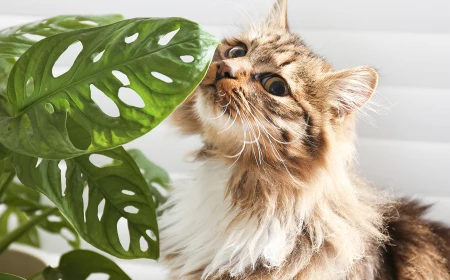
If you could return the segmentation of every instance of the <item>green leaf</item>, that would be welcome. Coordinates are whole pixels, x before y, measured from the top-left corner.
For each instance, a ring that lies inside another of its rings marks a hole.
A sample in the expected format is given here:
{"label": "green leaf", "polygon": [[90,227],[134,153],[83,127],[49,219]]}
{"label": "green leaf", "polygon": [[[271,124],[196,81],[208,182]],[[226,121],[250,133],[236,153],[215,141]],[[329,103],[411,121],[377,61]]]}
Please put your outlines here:
{"label": "green leaf", "polygon": [[34,216],[19,224],[19,226],[4,236],[0,240],[0,254],[6,249],[7,249],[10,244],[14,242],[18,242],[24,236],[31,231],[33,231],[33,228],[43,220],[47,218],[50,215],[54,214],[59,209],[53,208],[46,208],[41,214]]}
{"label": "green leaf", "polygon": [[15,176],[15,171],[11,163],[10,154],[10,152],[1,145],[0,146],[0,202],[9,185]]}
{"label": "green leaf", "polygon": [[59,235],[63,238],[75,249],[79,249],[81,244],[81,240],[79,235],[75,229],[69,221],[62,215],[60,211],[59,211],[54,214],[38,224],[38,227],[50,233]]}
{"label": "green leaf", "polygon": [[123,19],[123,17],[119,15],[88,16],[80,15],[63,15],[34,22],[18,26],[11,27],[0,31],[0,58],[12,58],[19,57],[34,44],[39,40],[39,37],[47,37],[66,32],[77,30],[90,28],[110,24]]}
{"label": "green leaf", "polygon": [[[34,22],[18,26],[11,27],[0,31],[0,96],[6,96],[6,85],[9,74],[18,57],[19,57],[40,39],[40,37],[47,37],[66,32],[110,24],[123,19],[120,15],[87,16],[79,15],[63,15]],[[0,99],[0,116],[12,116],[13,109],[5,101],[7,100]],[[31,38],[29,35],[35,35]],[[6,114],[2,111],[7,111]]]}
{"label": "green leaf", "polygon": [[[41,194],[37,191],[33,189],[14,182],[11,182],[1,203],[8,207],[8,210],[12,211],[17,215],[24,221],[27,217],[31,217],[45,210],[49,206],[42,205],[40,202],[40,198]],[[67,219],[57,210],[54,214],[41,221],[37,226],[42,229],[50,233],[57,234],[66,240],[74,249],[79,249],[81,241],[79,235]],[[36,238],[32,238],[32,240],[38,240],[37,230],[33,228],[30,234],[34,234],[36,231]],[[31,245],[36,246],[40,245],[36,243]]]}
{"label": "green leaf", "polygon": [[[84,154],[116,147],[142,136],[156,126],[165,118],[193,91],[203,78],[207,70],[218,42],[195,23],[181,18],[168,18],[164,19],[134,19],[122,21],[108,26],[59,34],[43,40],[34,45],[21,57],[12,70],[8,83],[7,95],[14,108],[14,117],[0,119],[0,140],[7,148],[22,154],[49,159],[65,159]],[[81,42],[83,49],[68,72],[56,78],[51,74],[56,61],[70,45]],[[100,96],[113,102],[112,106],[120,112],[120,116],[112,117],[102,112],[105,105],[94,102],[97,90],[101,91]],[[129,91],[120,96],[121,90],[133,90],[145,105],[141,108],[126,104],[128,97],[134,96]],[[159,42],[168,33],[179,30],[166,46]],[[123,82],[114,76],[113,71],[119,71],[129,79]],[[156,77],[161,73],[169,77],[172,81],[166,82]],[[31,82],[35,85],[33,91],[27,92],[25,86]],[[138,34],[134,42],[127,43],[125,38]],[[184,56],[192,56],[194,61],[185,63]],[[98,61],[94,62],[98,54],[103,54]]]}
{"label": "green leaf", "polygon": [[0,273],[0,280],[27,280],[21,277],[9,274],[4,273]]}
{"label": "green leaf", "polygon": [[23,212],[30,213],[40,210],[46,207],[40,204],[40,193],[35,190],[14,182],[11,182],[6,190],[4,198],[0,202],[8,207],[14,208]]}
{"label": "green leaf", "polygon": [[76,250],[65,254],[61,257],[58,269],[47,268],[43,274],[45,280],[85,280],[92,274],[105,274],[109,275],[109,280],[131,280],[131,278],[111,260],[95,252],[84,250]]}
{"label": "green leaf", "polygon": [[[7,208],[0,216],[0,240],[7,237],[14,229],[10,231],[8,227],[9,221],[14,216],[17,218],[18,226],[22,225],[29,221],[29,218],[21,211],[11,208]],[[40,246],[39,236],[36,227],[32,227],[17,238],[12,241],[19,243],[36,247]]]}
{"label": "green leaf", "polygon": [[[48,197],[60,210],[74,226],[83,239],[102,250],[120,258],[159,258],[159,238],[154,203],[145,181],[137,165],[124,149],[122,147],[97,153],[117,161],[121,165],[108,166],[100,168],[91,163],[89,154],[65,161],[68,169],[65,173],[65,189],[63,193],[61,181],[61,172],[58,166],[59,161],[51,160],[44,160],[36,167],[37,159],[28,156],[17,154],[13,154],[13,164],[22,183],[39,191]],[[124,219],[128,225],[130,244],[128,251],[121,246],[117,225],[120,219]],[[82,198],[85,190],[88,197],[86,205]],[[141,250],[141,242],[147,244],[147,250]],[[103,202],[104,211],[99,211]],[[131,208],[138,211],[135,215]]]}
{"label": "green leaf", "polygon": [[167,201],[167,197],[162,192],[161,187],[165,190],[170,190],[170,179],[168,174],[165,170],[149,160],[147,158],[140,150],[133,149],[128,151],[130,155],[134,160],[139,167],[147,183],[154,198],[156,206],[157,207]]}

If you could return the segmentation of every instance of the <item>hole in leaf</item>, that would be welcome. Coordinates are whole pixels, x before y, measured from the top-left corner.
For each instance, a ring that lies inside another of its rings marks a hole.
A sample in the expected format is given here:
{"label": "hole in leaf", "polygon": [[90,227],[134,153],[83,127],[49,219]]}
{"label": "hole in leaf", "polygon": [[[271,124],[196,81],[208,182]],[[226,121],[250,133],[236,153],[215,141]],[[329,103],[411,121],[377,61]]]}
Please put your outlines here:
{"label": "hole in leaf", "polygon": [[139,211],[139,209],[133,206],[126,206],[124,209],[125,212],[132,214],[137,214]]}
{"label": "hole in leaf", "polygon": [[131,36],[125,38],[125,42],[128,44],[132,43],[132,42],[136,41],[139,35],[139,33],[136,33]]}
{"label": "hole in leaf", "polygon": [[129,79],[128,79],[127,75],[122,72],[115,70],[113,70],[112,73],[124,86],[128,86],[130,83]]}
{"label": "hole in leaf", "polygon": [[185,56],[180,56],[180,59],[184,62],[186,63],[190,63],[194,61],[194,57],[190,55],[183,55]]}
{"label": "hole in leaf", "polygon": [[170,32],[163,36],[158,42],[159,45],[167,45],[178,32],[181,29],[177,28],[179,29]]}
{"label": "hole in leaf", "polygon": [[111,117],[119,117],[120,113],[119,109],[112,99],[110,98],[104,93],[96,87],[94,85],[90,85],[91,95],[92,100],[97,104],[102,111],[102,112]]}
{"label": "hole in leaf", "polygon": [[91,136],[88,130],[75,121],[72,117],[68,116],[66,124],[66,126],[69,138],[73,145],[78,149],[83,150],[87,150],[91,144]]}
{"label": "hole in leaf", "polygon": [[131,191],[127,190],[122,190],[122,193],[126,195],[132,196],[136,194],[135,193]]}
{"label": "hole in leaf", "polygon": [[156,236],[152,230],[146,230],[146,234],[154,241],[158,240],[157,239]]}
{"label": "hole in leaf", "polygon": [[130,88],[125,87],[121,87],[119,90],[118,96],[121,101],[130,106],[131,106],[139,108],[143,108],[145,107],[145,103],[141,96],[132,89]]}
{"label": "hole in leaf", "polygon": [[152,76],[153,76],[158,79],[164,82],[168,83],[172,83],[174,81],[171,78],[161,73],[157,72],[151,72]]}
{"label": "hole in leaf", "polygon": [[43,159],[42,158],[38,158],[37,161],[36,166],[35,164],[36,169],[42,161]]}
{"label": "hole in leaf", "polygon": [[110,279],[110,275],[105,273],[92,273],[85,279],[88,280],[108,280]]}
{"label": "hole in leaf", "polygon": [[62,222],[62,218],[60,216],[54,215],[52,215],[47,218],[49,222],[57,223]]}
{"label": "hole in leaf", "polygon": [[139,241],[140,241],[140,248],[142,252],[146,252],[148,249],[149,248],[148,243],[142,235]]}
{"label": "hole in leaf", "polygon": [[35,216],[36,215],[38,216],[42,214],[42,210],[36,210],[35,212]]}
{"label": "hole in leaf", "polygon": [[103,51],[99,53],[94,56],[93,61],[95,63],[99,61],[102,57],[105,51]]}
{"label": "hole in leaf", "polygon": [[97,211],[99,221],[101,221],[102,216],[103,216],[105,204],[105,199],[101,199],[103,200],[99,203]]}
{"label": "hole in leaf", "polygon": [[26,93],[26,94],[28,97],[32,95],[34,91],[34,81],[33,77],[31,77],[27,80],[26,85],[26,89],[25,87]]}
{"label": "hole in leaf", "polygon": [[63,160],[61,160],[58,164],[58,168],[60,169],[61,185],[61,195],[64,196],[65,196],[66,184],[66,176],[67,166],[65,161]]}
{"label": "hole in leaf", "polygon": [[10,232],[14,230],[19,224],[19,220],[17,216],[17,215],[12,213],[9,217],[8,220],[7,228],[7,232]]}
{"label": "hole in leaf", "polygon": [[117,225],[117,230],[120,243],[125,251],[127,251],[129,250],[130,242],[130,236],[128,226],[128,221],[124,218],[122,217],[118,220]]}
{"label": "hole in leaf", "polygon": [[45,108],[49,114],[53,114],[54,112],[54,108],[52,104],[50,103],[46,103],[45,106]]}
{"label": "hole in leaf", "polygon": [[83,190],[82,199],[83,197],[83,208],[84,218],[84,222],[86,222],[86,218],[87,210],[89,203],[89,187],[86,185]]}
{"label": "hole in leaf", "polygon": [[30,40],[35,41],[36,41],[36,42],[41,40],[45,38],[44,36],[33,34],[25,33],[27,34],[22,34],[22,36]]}
{"label": "hole in leaf", "polygon": [[76,238],[73,232],[66,228],[62,228],[60,233],[66,240],[71,241],[75,241]]}
{"label": "hole in leaf", "polygon": [[99,168],[113,166],[118,166],[122,164],[122,161],[111,158],[110,157],[99,154],[91,154],[89,157],[90,162],[95,166]]}
{"label": "hole in leaf", "polygon": [[[83,46],[81,42],[77,41],[68,47],[60,56],[55,63],[52,69],[52,73],[54,78],[56,78],[64,74],[70,70],[75,62],[78,56],[81,52],[83,50]],[[68,65],[71,67],[65,71],[59,71],[62,67],[66,66]]]}
{"label": "hole in leaf", "polygon": [[94,26],[92,27],[98,26],[98,23],[92,21],[86,20],[82,21],[79,22],[79,23],[87,25]]}

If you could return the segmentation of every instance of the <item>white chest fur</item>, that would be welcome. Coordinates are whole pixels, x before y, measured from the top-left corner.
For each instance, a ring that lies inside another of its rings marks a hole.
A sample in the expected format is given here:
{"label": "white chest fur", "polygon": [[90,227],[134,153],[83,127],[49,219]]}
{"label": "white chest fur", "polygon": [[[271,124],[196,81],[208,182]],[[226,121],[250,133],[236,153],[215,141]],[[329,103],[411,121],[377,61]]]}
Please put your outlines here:
{"label": "white chest fur", "polygon": [[203,278],[224,270],[234,276],[240,275],[247,269],[255,266],[258,261],[263,261],[266,266],[275,268],[281,265],[289,253],[293,250],[294,244],[283,226],[276,219],[263,223],[252,218],[241,219],[230,224],[237,215],[230,211],[230,199],[224,197],[225,189],[230,175],[229,168],[218,163],[205,163],[196,174],[196,180],[175,189],[168,204],[173,206],[160,218],[162,259],[166,258],[174,277],[182,280],[184,275],[205,268]]}

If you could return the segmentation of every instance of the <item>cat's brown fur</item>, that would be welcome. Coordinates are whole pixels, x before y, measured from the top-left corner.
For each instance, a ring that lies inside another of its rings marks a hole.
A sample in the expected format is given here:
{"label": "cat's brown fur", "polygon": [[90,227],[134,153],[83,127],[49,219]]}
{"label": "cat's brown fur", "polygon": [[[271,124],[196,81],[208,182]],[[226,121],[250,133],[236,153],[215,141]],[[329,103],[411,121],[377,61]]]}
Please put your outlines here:
{"label": "cat's brown fur", "polygon": [[[384,193],[369,186],[353,172],[355,112],[369,99],[377,85],[378,77],[375,70],[367,66],[335,72],[329,64],[310,50],[299,37],[288,31],[285,1],[279,0],[264,25],[234,38],[225,40],[218,48],[213,63],[199,88],[173,115],[174,122],[187,134],[200,134],[205,145],[198,155],[198,160],[223,162],[233,167],[224,197],[231,196],[231,210],[238,213],[230,225],[247,217],[256,217],[262,224],[275,218],[285,224],[295,242],[295,246],[281,267],[268,269],[263,260],[240,276],[230,276],[225,269],[209,275],[210,279],[375,279],[383,280],[404,279],[449,279],[450,230],[442,225],[424,220],[421,213],[426,209],[415,202],[393,201]],[[288,82],[291,93],[289,97],[274,97],[265,92],[252,76],[259,73],[277,73]],[[223,132],[209,120],[202,119],[198,112],[198,106],[208,106],[218,115],[225,112],[236,123]],[[240,44],[245,45],[248,50],[246,57],[229,59],[225,56],[227,49]],[[233,79],[216,80],[217,72],[222,61],[235,70]],[[175,253],[165,257],[166,263],[175,271],[182,266]],[[198,279],[203,276],[203,266],[184,274],[184,279]],[[253,142],[242,148],[242,140]],[[243,129],[249,134],[242,139]]]}

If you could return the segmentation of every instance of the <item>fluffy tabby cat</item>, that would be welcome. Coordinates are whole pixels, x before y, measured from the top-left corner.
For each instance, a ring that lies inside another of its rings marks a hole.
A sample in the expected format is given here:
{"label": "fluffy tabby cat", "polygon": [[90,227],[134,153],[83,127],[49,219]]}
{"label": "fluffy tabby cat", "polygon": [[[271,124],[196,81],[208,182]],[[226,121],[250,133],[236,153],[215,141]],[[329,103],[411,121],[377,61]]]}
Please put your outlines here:
{"label": "fluffy tabby cat", "polygon": [[170,270],[171,279],[300,279],[304,280],[357,279],[450,279],[450,228],[421,218],[427,207],[412,201],[395,201],[382,191],[371,187],[354,172],[355,113],[369,100],[377,85],[378,77],[376,71],[368,66],[338,71],[309,49],[298,36],[289,32],[286,16],[286,1],[278,0],[264,24],[238,36],[227,39],[219,46],[205,79],[195,92],[172,116],[184,133],[201,135],[204,145],[196,158],[204,163],[198,171],[195,182],[175,189],[167,205],[168,209],[160,220],[162,260]]}

